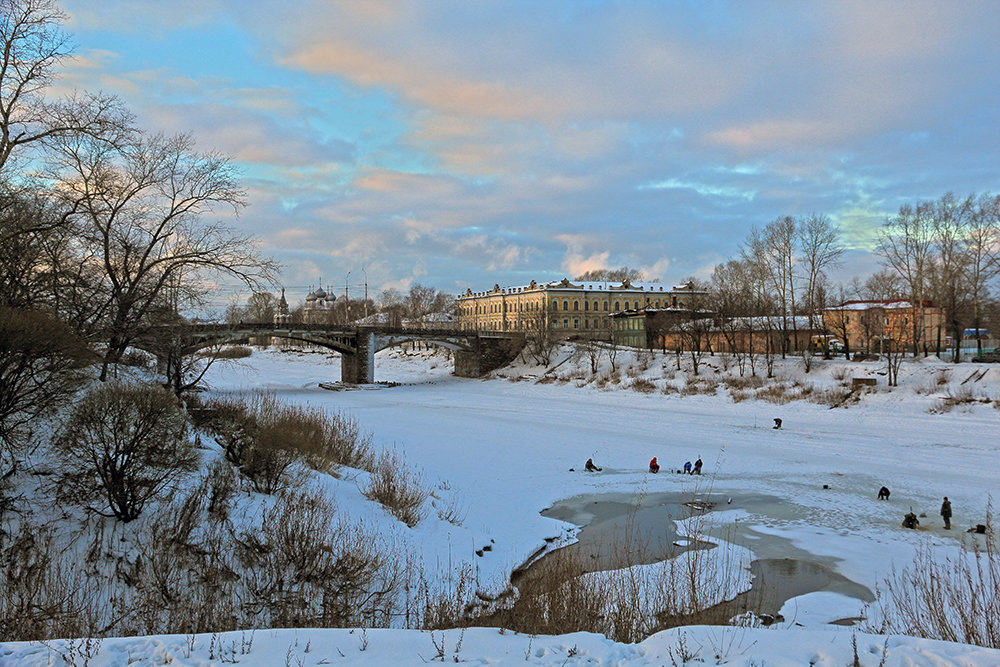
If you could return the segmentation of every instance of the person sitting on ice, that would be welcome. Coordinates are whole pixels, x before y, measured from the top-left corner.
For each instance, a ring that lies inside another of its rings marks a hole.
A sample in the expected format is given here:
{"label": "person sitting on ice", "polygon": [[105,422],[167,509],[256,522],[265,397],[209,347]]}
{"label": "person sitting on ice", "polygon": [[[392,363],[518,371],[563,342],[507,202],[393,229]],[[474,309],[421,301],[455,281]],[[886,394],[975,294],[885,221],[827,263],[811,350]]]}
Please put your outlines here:
{"label": "person sitting on ice", "polygon": [[585,471],[600,471],[603,469],[596,466],[593,462],[592,458],[589,458],[585,465]]}
{"label": "person sitting on ice", "polygon": [[692,470],[692,464],[690,461],[686,461],[683,467],[683,473],[687,474],[691,474]]}
{"label": "person sitting on ice", "polygon": [[657,461],[657,457],[654,456],[651,460],[649,464],[649,472],[654,473],[658,473],[660,467]]}
{"label": "person sitting on ice", "polygon": [[774,424],[773,429],[781,429],[782,424],[782,420],[779,418],[774,418]]}
{"label": "person sitting on ice", "polygon": [[696,461],[694,465],[693,474],[701,475],[701,471],[702,469],[703,463],[700,457]]}

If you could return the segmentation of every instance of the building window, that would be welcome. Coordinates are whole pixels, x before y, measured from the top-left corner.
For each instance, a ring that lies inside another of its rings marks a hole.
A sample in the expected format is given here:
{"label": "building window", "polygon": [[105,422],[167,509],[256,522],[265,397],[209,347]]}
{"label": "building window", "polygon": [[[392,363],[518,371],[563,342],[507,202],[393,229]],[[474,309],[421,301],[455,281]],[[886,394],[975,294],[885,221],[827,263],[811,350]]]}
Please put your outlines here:
{"label": "building window", "polygon": [[564,299],[563,302],[563,311],[568,311],[569,309],[569,303],[568,299]]}
{"label": "building window", "polygon": [[614,304],[614,310],[617,311],[615,312],[620,311],[620,303],[619,301],[615,301]]}
{"label": "building window", "polygon": [[588,303],[585,299],[584,304],[584,309],[585,311],[589,311],[589,301]]}
{"label": "building window", "polygon": [[563,328],[569,328],[569,322],[568,318],[564,318],[563,321]]}
{"label": "building window", "polygon": [[579,318],[574,318],[573,321],[573,328],[575,329],[579,329]]}
{"label": "building window", "polygon": [[637,300],[636,299],[633,303],[635,311],[639,309],[639,301]]}
{"label": "building window", "polygon": [[552,302],[552,307],[554,311],[557,311],[558,309],[558,301],[555,299],[553,299]]}
{"label": "building window", "polygon": [[606,313],[609,309],[609,303],[606,299],[603,303],[603,309]]}
{"label": "building window", "polygon": [[579,300],[574,300],[573,303],[573,310],[575,311],[579,311]]}

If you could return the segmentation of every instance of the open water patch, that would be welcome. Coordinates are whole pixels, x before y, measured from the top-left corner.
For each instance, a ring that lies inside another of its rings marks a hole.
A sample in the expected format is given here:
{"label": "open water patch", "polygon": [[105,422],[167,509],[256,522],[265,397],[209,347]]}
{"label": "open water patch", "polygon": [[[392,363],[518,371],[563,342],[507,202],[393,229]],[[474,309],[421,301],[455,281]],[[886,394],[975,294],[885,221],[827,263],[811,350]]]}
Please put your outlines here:
{"label": "open water patch", "polygon": [[742,510],[749,515],[794,520],[799,513],[795,504],[765,494],[741,494],[733,497],[723,493],[699,494],[678,492],[637,495],[625,493],[588,494],[561,500],[540,514],[576,525],[575,542],[554,548],[544,548],[511,576],[515,585],[530,583],[532,573],[547,559],[569,556],[589,573],[621,567],[621,563],[641,565],[672,559],[690,549],[710,549],[721,539],[749,548],[757,558],[750,563],[751,588],[731,600],[720,603],[689,619],[688,623],[717,622],[749,611],[765,620],[780,620],[779,611],[791,599],[811,593],[830,592],[857,599],[859,608],[875,599],[870,589],[836,572],[836,559],[813,555],[783,537],[753,532],[753,521],[744,519],[728,527],[709,520],[691,536],[678,528],[678,522],[709,514],[719,510]]}

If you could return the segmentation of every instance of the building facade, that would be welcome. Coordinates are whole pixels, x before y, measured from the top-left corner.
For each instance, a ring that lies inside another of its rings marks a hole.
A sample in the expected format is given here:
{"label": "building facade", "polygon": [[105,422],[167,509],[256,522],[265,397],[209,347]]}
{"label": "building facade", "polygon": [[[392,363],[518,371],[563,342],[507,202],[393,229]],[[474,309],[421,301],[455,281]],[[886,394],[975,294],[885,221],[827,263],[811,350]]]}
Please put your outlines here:
{"label": "building facade", "polygon": [[683,308],[693,292],[685,286],[672,286],[659,283],[633,283],[627,280],[617,284],[591,281],[572,282],[565,278],[560,281],[541,283],[534,281],[525,286],[503,287],[496,285],[490,291],[474,292],[470,289],[457,298],[459,329],[466,330],[509,332],[528,332],[546,330],[559,337],[611,338],[611,315],[618,312],[646,308]]}
{"label": "building facade", "polygon": [[947,342],[943,310],[927,300],[918,306],[906,299],[891,299],[886,300],[863,300],[849,301],[823,311],[823,324],[827,331],[843,338],[842,343],[851,351],[879,352],[896,351],[913,348],[915,338],[918,347],[933,349]]}

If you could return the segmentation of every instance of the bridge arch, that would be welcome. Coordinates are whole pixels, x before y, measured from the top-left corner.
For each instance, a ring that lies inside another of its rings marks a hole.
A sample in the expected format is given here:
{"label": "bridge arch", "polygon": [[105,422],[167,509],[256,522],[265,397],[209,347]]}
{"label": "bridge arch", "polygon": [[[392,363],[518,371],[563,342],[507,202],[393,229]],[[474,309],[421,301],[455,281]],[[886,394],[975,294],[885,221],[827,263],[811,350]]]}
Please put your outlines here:
{"label": "bridge arch", "polygon": [[[151,332],[151,340],[167,335],[175,337],[184,351],[189,354],[213,345],[244,342],[255,336],[296,340],[333,350],[341,354],[342,382],[350,384],[373,382],[375,352],[408,342],[426,341],[455,351],[455,375],[469,377],[477,377],[511,361],[524,344],[524,335],[512,334],[482,336],[476,331],[409,329],[397,329],[386,327],[358,327],[312,324],[239,323],[234,325],[194,324]],[[151,342],[144,346],[140,340],[134,346],[153,352]]]}

